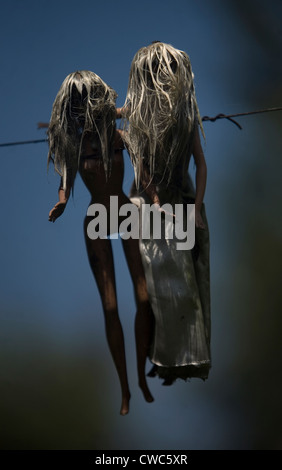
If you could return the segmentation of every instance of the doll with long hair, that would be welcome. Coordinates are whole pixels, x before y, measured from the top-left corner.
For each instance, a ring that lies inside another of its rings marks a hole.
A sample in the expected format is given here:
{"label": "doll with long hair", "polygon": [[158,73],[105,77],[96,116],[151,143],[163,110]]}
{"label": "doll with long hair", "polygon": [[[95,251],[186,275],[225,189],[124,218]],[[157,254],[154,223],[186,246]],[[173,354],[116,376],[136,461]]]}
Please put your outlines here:
{"label": "doll with long hair", "polygon": [[[75,181],[78,171],[91,195],[91,203],[102,204],[109,212],[111,195],[118,196],[118,209],[124,204],[131,203],[122,190],[124,167],[122,151],[124,146],[120,133],[116,128],[115,122],[117,115],[115,104],[117,93],[95,73],[88,71],[79,71],[69,74],[62,84],[54,102],[48,130],[49,148],[48,163],[52,161],[61,178],[59,190],[59,201],[49,213],[49,221],[54,222],[64,211]],[[93,217],[85,216],[84,230],[88,259],[98,287],[103,307],[107,339],[120,381],[122,396],[120,412],[123,416],[128,413],[130,396],[127,374],[123,332],[118,313],[114,266],[111,241],[108,237],[92,239],[88,235],[87,228]],[[145,364],[148,352],[152,319],[145,278],[137,239],[130,238],[122,241],[125,255],[133,283],[137,310],[135,321],[135,328],[139,385],[147,402],[152,402],[153,398],[148,388],[145,375]]]}
{"label": "doll with long hair", "polygon": [[[207,378],[211,364],[210,353],[210,290],[209,267],[209,236],[204,203],[207,169],[204,155],[201,144],[199,128],[204,135],[196,98],[193,73],[188,55],[168,44],[157,41],[137,51],[132,61],[126,100],[122,110],[125,131],[124,137],[135,170],[135,187],[131,188],[135,201],[139,199],[139,204],[154,203],[160,207],[169,202],[174,212],[177,203],[185,207],[189,204],[195,204],[195,247],[191,250],[177,250],[177,239],[156,239],[151,235],[150,239],[141,238],[140,243],[140,250],[145,271],[149,298],[154,314],[155,323],[154,336],[150,349],[150,358],[154,366],[150,375],[157,375],[165,379],[164,384],[171,384],[178,378],[187,379],[191,377]],[[189,165],[192,154],[196,168],[196,182],[195,189],[189,174]],[[187,217],[184,209],[183,218]]]}

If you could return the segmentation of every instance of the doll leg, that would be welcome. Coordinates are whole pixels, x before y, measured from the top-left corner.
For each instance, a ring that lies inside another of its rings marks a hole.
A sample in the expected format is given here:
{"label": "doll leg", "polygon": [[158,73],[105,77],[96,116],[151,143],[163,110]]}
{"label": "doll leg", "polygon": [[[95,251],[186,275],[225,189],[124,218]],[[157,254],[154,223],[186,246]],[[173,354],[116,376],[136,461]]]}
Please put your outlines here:
{"label": "doll leg", "polygon": [[139,241],[135,239],[129,239],[127,240],[123,240],[123,246],[129,269],[133,283],[137,310],[135,320],[135,336],[136,342],[137,364],[139,386],[143,393],[144,397],[147,402],[152,402],[154,399],[147,385],[145,370],[146,360],[148,355],[153,329],[153,313],[148,298],[145,276],[139,249]]}
{"label": "doll leg", "polygon": [[87,226],[91,218],[85,217],[84,230],[89,263],[95,278],[100,295],[103,307],[107,340],[113,358],[120,382],[122,394],[122,402],[120,412],[121,416],[127,414],[129,410],[129,406],[130,394],[127,375],[125,354],[124,339],[122,328],[118,313],[113,255],[112,250],[111,241],[107,239],[103,239],[91,240],[87,234]]}

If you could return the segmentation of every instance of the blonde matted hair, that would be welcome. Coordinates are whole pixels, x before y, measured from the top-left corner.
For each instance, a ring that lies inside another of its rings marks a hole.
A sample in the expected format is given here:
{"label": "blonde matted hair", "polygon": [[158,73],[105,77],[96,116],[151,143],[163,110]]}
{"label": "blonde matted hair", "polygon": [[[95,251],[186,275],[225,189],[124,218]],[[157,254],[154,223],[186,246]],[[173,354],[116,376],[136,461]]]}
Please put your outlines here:
{"label": "blonde matted hair", "polygon": [[184,158],[188,159],[191,155],[195,125],[199,123],[204,136],[202,124],[197,104],[192,70],[190,60],[186,53],[175,48],[171,45],[156,41],[148,46],[140,48],[133,58],[130,71],[126,100],[123,108],[124,112],[124,137],[134,166],[136,182],[138,186],[144,164],[149,172],[150,178],[154,177],[169,184],[174,168]]}
{"label": "blonde matted hair", "polygon": [[83,139],[86,134],[94,142],[101,154],[107,177],[110,171],[110,162],[114,143],[116,112],[115,103],[117,96],[116,92],[110,87],[97,75],[90,71],[81,70],[71,73],[64,80],[54,101],[48,131],[49,150],[48,155],[48,164],[53,161],[55,169],[61,176],[63,181],[63,188],[66,189],[67,175],[72,188],[78,170]]}

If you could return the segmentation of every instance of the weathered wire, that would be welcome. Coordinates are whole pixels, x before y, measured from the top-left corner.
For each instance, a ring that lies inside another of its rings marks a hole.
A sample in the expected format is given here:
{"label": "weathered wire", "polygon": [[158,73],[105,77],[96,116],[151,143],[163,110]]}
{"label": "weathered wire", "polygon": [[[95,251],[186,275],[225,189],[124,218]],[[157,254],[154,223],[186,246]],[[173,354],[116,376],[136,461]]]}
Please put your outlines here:
{"label": "weathered wire", "polygon": [[[276,107],[274,108],[270,108],[259,110],[240,113],[234,114],[228,114],[228,115],[221,113],[217,115],[214,117],[204,116],[201,118],[203,122],[208,121],[214,122],[219,119],[227,119],[232,122],[240,129],[242,129],[242,126],[234,119],[232,118],[237,117],[246,116],[263,113],[277,111],[281,111],[282,107]],[[32,144],[39,143],[48,142],[47,138],[43,139],[33,140],[14,142],[4,143],[0,143],[0,147],[13,146],[17,145]]]}
{"label": "weathered wire", "polygon": [[237,117],[246,116],[256,114],[268,112],[277,111],[281,111],[282,107],[277,107],[273,108],[268,108],[266,109],[253,111],[241,113],[231,114],[228,115],[221,113],[214,117],[205,116],[201,118],[203,122],[204,121],[209,121],[214,122],[219,119],[223,119],[224,118],[229,120],[235,124],[239,129],[242,129],[242,126],[235,120],[232,118]]}
{"label": "weathered wire", "polygon": [[29,144],[40,143],[46,142],[48,141],[47,137],[46,139],[33,140],[23,141],[16,142],[4,143],[0,144],[0,147],[12,146],[19,145]]}

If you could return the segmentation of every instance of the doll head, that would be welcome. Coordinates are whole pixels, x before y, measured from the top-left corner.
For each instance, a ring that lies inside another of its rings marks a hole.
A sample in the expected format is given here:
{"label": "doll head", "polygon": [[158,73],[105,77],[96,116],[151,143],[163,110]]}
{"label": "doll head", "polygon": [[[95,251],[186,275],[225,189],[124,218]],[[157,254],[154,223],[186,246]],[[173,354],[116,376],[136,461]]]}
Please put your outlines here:
{"label": "doll head", "polygon": [[190,60],[186,53],[175,48],[171,45],[156,41],[151,44],[138,50],[132,61],[130,72],[126,102],[124,106],[125,112],[125,123],[127,127],[127,142],[138,179],[142,164],[146,163],[151,176],[157,173],[169,184],[173,168],[184,155],[189,156],[196,121],[201,123],[195,93],[193,75]]}
{"label": "doll head", "polygon": [[113,144],[115,131],[115,121],[116,115],[115,102],[117,95],[115,91],[110,87],[97,75],[90,71],[76,71],[66,77],[61,86],[53,104],[51,117],[48,130],[49,146],[48,161],[53,160],[56,171],[63,177],[63,183],[65,189],[67,173],[70,180],[73,185],[78,168],[82,149],[83,138],[87,136],[89,140],[95,142],[102,156],[106,175],[108,175],[110,167],[110,160],[113,148]]}
{"label": "doll head", "polygon": [[167,99],[175,92],[175,88],[184,87],[190,88],[193,84],[193,76],[189,58],[186,53],[177,49],[170,45],[155,40],[153,43],[146,47],[141,48],[135,55],[132,62],[130,71],[129,84],[136,82],[137,87],[141,88],[142,86],[159,92],[167,91]]}

